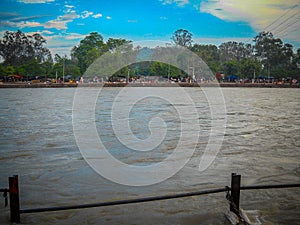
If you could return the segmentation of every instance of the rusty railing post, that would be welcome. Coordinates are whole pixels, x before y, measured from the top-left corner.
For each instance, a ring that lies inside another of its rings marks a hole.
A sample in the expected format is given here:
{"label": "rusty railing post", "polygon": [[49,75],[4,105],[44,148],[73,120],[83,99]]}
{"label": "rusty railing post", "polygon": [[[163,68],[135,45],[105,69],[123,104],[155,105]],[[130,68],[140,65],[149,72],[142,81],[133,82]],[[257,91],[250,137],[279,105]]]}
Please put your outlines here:
{"label": "rusty railing post", "polygon": [[238,217],[239,215],[239,211],[240,193],[241,175],[237,175],[236,173],[232,173],[231,182],[231,199],[232,197],[230,204],[230,211],[234,212]]}
{"label": "rusty railing post", "polygon": [[18,223],[20,223],[20,211],[19,194],[18,179],[18,175],[14,175],[13,177],[9,177],[9,189],[10,207],[10,214],[11,222]]}

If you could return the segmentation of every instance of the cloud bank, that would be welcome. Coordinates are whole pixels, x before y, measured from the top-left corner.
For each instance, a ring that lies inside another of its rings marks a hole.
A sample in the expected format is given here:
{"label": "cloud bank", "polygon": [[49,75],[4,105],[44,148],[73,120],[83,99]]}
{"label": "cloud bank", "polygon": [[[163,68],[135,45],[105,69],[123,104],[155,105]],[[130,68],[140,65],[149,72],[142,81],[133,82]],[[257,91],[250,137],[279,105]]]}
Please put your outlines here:
{"label": "cloud bank", "polygon": [[175,4],[179,7],[183,7],[187,5],[191,5],[196,8],[199,12],[210,14],[224,21],[241,22],[249,24],[255,32],[268,31],[281,38],[286,38],[300,43],[300,4],[299,0],[159,0],[164,5],[171,4]]}
{"label": "cloud bank", "polygon": [[51,2],[54,2],[54,0],[18,0],[18,2],[21,2],[27,4],[39,4]]}

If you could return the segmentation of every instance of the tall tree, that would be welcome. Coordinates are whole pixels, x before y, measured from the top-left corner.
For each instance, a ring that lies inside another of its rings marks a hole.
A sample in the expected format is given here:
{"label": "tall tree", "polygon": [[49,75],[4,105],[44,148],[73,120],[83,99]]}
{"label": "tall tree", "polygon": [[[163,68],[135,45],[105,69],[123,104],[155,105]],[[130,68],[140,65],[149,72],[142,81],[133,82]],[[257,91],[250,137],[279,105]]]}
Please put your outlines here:
{"label": "tall tree", "polygon": [[229,60],[231,61],[228,61],[224,63],[223,63],[222,67],[224,72],[226,76],[235,75],[237,75],[239,71],[239,66],[238,62],[234,60]]}
{"label": "tall tree", "polygon": [[92,32],[82,40],[80,42],[79,46],[75,46],[71,51],[71,55],[72,59],[73,60],[77,62],[79,67],[82,74],[86,71],[87,67],[97,58],[101,55],[102,55],[105,50],[104,48],[104,44],[102,35],[101,35],[96,32]]}
{"label": "tall tree", "polygon": [[294,55],[292,61],[295,67],[299,69],[300,69],[300,48],[298,49],[297,50],[297,51]]}
{"label": "tall tree", "polygon": [[195,44],[191,47],[191,51],[192,51],[200,57],[201,57],[201,59],[205,61],[212,71],[217,72],[219,69],[219,60],[220,58],[217,46],[213,45],[205,45]]}
{"label": "tall tree", "polygon": [[226,42],[221,44],[219,47],[220,57],[221,61],[225,62],[223,61],[235,60],[239,61],[245,58],[251,58],[253,55],[253,47],[251,44],[247,44],[241,43],[243,42],[238,43],[234,41],[229,41],[231,42]]}
{"label": "tall tree", "polygon": [[269,75],[271,70],[275,71],[274,70],[287,68],[291,66],[293,54],[293,46],[289,44],[284,44],[282,40],[278,38],[275,38],[271,32],[261,32],[256,36],[254,40],[255,42],[255,53],[257,58],[261,61],[268,73]]}
{"label": "tall tree", "polygon": [[131,42],[132,41],[127,41],[129,40],[118,38],[120,39],[110,38],[109,38],[106,43],[106,49],[107,51],[111,51],[113,52],[117,50],[115,49],[122,47],[126,48]]}
{"label": "tall tree", "polygon": [[182,29],[178,29],[178,30],[174,32],[172,37],[171,38],[176,45],[179,45],[185,47],[191,47],[192,41],[193,43],[192,37],[193,35],[188,30]]}
{"label": "tall tree", "polygon": [[39,63],[45,62],[47,61],[52,62],[51,54],[49,50],[45,47],[46,41],[41,35],[37,33],[32,35],[26,35],[19,30],[16,32],[5,31],[3,38],[0,41],[0,55],[4,60],[4,64],[9,65],[15,66],[19,66],[30,61],[35,60]]}
{"label": "tall tree", "polygon": [[67,76],[67,75],[72,77],[70,78],[76,78],[80,77],[81,73],[80,74],[80,69],[72,59],[67,58],[67,56],[61,56],[57,54],[55,56],[55,60],[56,62],[53,67],[52,72],[52,77],[55,77],[57,72],[58,76],[58,77],[62,77],[63,75]]}
{"label": "tall tree", "polygon": [[259,75],[262,69],[262,67],[261,63],[254,59],[244,58],[240,63],[240,75],[244,78],[253,78],[257,75]]}

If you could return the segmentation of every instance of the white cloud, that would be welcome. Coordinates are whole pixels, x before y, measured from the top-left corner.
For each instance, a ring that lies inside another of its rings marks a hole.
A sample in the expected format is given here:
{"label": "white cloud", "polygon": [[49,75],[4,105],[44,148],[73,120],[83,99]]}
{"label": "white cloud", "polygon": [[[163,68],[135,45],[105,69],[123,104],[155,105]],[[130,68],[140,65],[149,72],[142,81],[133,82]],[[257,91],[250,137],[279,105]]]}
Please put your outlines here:
{"label": "white cloud", "polygon": [[42,32],[40,31],[37,31],[33,32],[28,32],[24,33],[27,35],[31,35],[31,36],[35,34],[42,34]]}
{"label": "white cloud", "polygon": [[44,3],[53,2],[56,0],[18,0],[18,2],[21,2],[27,4],[33,4]]}
{"label": "white cloud", "polygon": [[68,13],[70,14],[65,14],[61,16],[58,16],[56,19],[48,21],[42,25],[46,28],[54,28],[58,30],[68,29],[67,28],[67,23],[69,23],[73,21],[75,19],[81,17],[75,13]]}
{"label": "white cloud", "polygon": [[[80,16],[75,12],[77,11],[71,9],[75,7],[70,5],[66,5],[64,6],[68,9],[67,10],[63,12],[66,13],[62,15],[57,17],[56,19],[50,20],[44,23],[24,21],[22,21],[18,23],[11,23],[10,26],[13,27],[22,27],[20,28],[27,27],[43,27],[47,29],[49,29],[53,28],[59,30],[66,30],[67,28],[67,24],[71,22],[75,19],[80,18]],[[49,35],[51,31],[46,31],[44,32],[48,32]],[[90,12],[85,11],[85,14]],[[38,0],[34,0],[36,1]],[[46,0],[48,1],[50,0]]]}
{"label": "white cloud", "polygon": [[69,14],[65,14],[61,16],[58,17],[58,20],[67,21],[73,20],[80,17],[80,16],[75,13],[71,13]]}
{"label": "white cloud", "polygon": [[163,3],[162,4],[166,5],[175,3],[176,4],[180,6],[183,6],[190,3],[189,0],[159,0]]}
{"label": "white cloud", "polygon": [[97,13],[99,14],[95,14],[91,17],[95,18],[99,18],[103,16],[101,13]]}
{"label": "white cloud", "polygon": [[[282,15],[290,8],[298,4],[298,0],[284,0],[286,1],[274,0],[265,1],[259,0],[218,0],[214,1],[202,1],[200,8],[201,12],[206,12],[224,20],[231,21],[244,21],[250,23],[253,28],[257,30],[260,30],[266,27]],[[298,10],[296,8],[290,12],[290,15],[296,12]]]}
{"label": "white cloud", "polygon": [[69,34],[65,35],[65,39],[68,40],[72,40],[81,39],[85,38],[86,35],[75,33],[67,33]]}
{"label": "white cloud", "polygon": [[163,20],[167,20],[168,18],[164,16],[161,16],[160,19]]}
{"label": "white cloud", "polygon": [[71,5],[67,5],[66,3],[65,7],[68,8],[74,8],[76,6]]}
{"label": "white cloud", "polygon": [[17,27],[18,26],[16,22],[6,21],[0,21],[0,27]]}
{"label": "white cloud", "polygon": [[87,18],[92,15],[93,15],[93,12],[90,12],[86,10],[82,12],[81,18],[83,18],[83,19]]}
{"label": "white cloud", "polygon": [[42,33],[47,34],[54,34],[54,32],[47,30],[43,30]]}
{"label": "white cloud", "polygon": [[[256,32],[260,32],[264,30],[270,31],[275,35],[279,37],[284,35],[282,33],[291,33],[286,35],[287,38],[291,38],[296,41],[300,42],[299,24],[297,24],[299,20],[299,7],[297,6],[300,0],[287,0],[283,1],[279,0],[270,0],[266,1],[258,0],[218,0],[214,1],[202,1],[200,7],[200,11],[203,12],[209,13],[223,20],[228,21],[241,21],[249,23]],[[295,39],[296,35],[298,38]]]}
{"label": "white cloud", "polygon": [[37,22],[32,22],[26,21],[16,22],[4,21],[0,21],[0,26],[3,27],[14,27],[18,28],[33,27],[42,27],[43,25],[41,23]]}
{"label": "white cloud", "polygon": [[62,35],[60,34],[56,34],[52,35],[49,35],[51,36],[46,35],[42,36],[46,39],[47,42],[47,44],[48,46],[50,42],[56,39],[62,38]]}
{"label": "white cloud", "polygon": [[131,23],[137,23],[139,21],[137,20],[129,20],[126,22]]}
{"label": "white cloud", "polygon": [[21,22],[17,23],[17,26],[22,28],[27,27],[41,27],[42,25],[42,24],[38,22],[34,22],[24,21],[26,22]]}
{"label": "white cloud", "polygon": [[58,30],[60,30],[67,29],[67,25],[66,27],[67,21],[51,20],[47,22],[44,25],[45,28],[54,28]]}
{"label": "white cloud", "polygon": [[[56,55],[54,54],[57,54],[61,56],[65,56],[65,54],[68,58],[70,55],[70,53],[72,49],[72,47],[61,47],[57,46],[59,47],[50,47],[49,49],[53,57]],[[61,76],[59,73],[58,76]]]}
{"label": "white cloud", "polygon": [[76,13],[76,11],[70,8],[66,8],[68,9],[63,12],[65,13]]}
{"label": "white cloud", "polygon": [[64,5],[64,7],[67,9],[63,11],[65,12],[63,13],[76,13],[75,9],[74,11],[75,6],[71,5],[66,5],[68,4]]}
{"label": "white cloud", "polygon": [[86,35],[75,33],[58,33],[60,34],[48,35],[50,36],[45,35],[44,37],[47,41],[46,47],[48,48],[53,56],[56,54],[69,56],[72,48],[77,45],[79,44],[80,39],[83,39]]}
{"label": "white cloud", "polygon": [[113,17],[107,16],[106,15],[106,19],[111,20],[112,18]]}
{"label": "white cloud", "polygon": [[194,38],[194,43],[205,44],[210,45],[208,44],[212,44],[218,46],[223,43],[231,41],[241,42],[245,43],[249,43],[249,41],[252,41],[248,38],[244,38],[230,37],[223,38],[219,37],[221,38]]}
{"label": "white cloud", "polygon": [[180,7],[184,6],[188,4],[192,6],[201,12],[211,14],[225,21],[244,22],[249,24],[256,32],[260,32],[264,30],[272,32],[275,36],[289,38],[300,43],[299,12],[299,0],[223,0],[160,0],[164,5],[169,4],[175,4]]}
{"label": "white cloud", "polygon": [[49,16],[50,15],[43,14],[45,15],[41,15],[27,16],[17,16],[13,18],[10,19],[10,21],[15,22],[26,21],[36,19],[38,19]]}

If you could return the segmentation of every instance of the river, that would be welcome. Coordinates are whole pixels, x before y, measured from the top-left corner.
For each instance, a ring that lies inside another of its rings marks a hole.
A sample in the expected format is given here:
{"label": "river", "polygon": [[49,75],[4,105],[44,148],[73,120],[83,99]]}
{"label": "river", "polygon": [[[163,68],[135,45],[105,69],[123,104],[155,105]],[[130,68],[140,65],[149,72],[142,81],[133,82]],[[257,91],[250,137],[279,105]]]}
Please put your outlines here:
{"label": "river", "polygon": [[[74,112],[73,103],[77,88],[39,89],[0,89],[0,188],[6,188],[8,184],[8,176],[19,174],[21,209],[91,203],[186,192],[223,187],[230,184],[231,173],[235,172],[242,175],[242,185],[284,184],[300,182],[300,89],[244,88],[221,88],[224,99],[226,121],[224,133],[218,135],[224,139],[211,164],[204,171],[199,171],[200,159],[204,156],[212,126],[212,115],[206,94],[199,88],[183,88],[184,93],[191,97],[188,101],[175,87],[154,87],[152,88],[127,88],[124,95],[118,96],[122,88],[104,88],[96,100],[94,114],[96,129],[104,148],[113,156],[124,163],[143,168],[161,161],[167,161],[177,146],[182,144],[184,148],[193,148],[192,155],[182,169],[176,171],[168,178],[156,183],[146,176],[141,181],[139,176],[125,174],[118,178],[103,177],[87,163],[78,146],[78,137],[74,137]],[[229,224],[224,215],[228,207],[228,203],[225,198],[225,193],[211,195],[118,206],[56,212],[21,214],[21,224],[182,224]],[[300,188],[288,189],[241,191],[241,207],[252,212],[263,224],[300,224]],[[151,142],[155,145],[154,151],[136,151],[126,147],[114,132],[121,132],[122,137],[131,137],[124,127],[113,124],[112,116],[118,117],[118,113],[130,105],[129,97],[144,96],[146,92],[149,97],[141,98],[129,112],[127,121],[134,136],[140,141],[146,141],[154,130],[157,134]],[[0,199],[0,224],[9,224],[9,209],[3,206]],[[121,178],[130,184],[152,184],[131,186],[112,181]],[[180,130],[184,128],[187,133],[182,143],[178,140],[182,137]],[[172,98],[170,103],[165,96],[167,92]],[[153,143],[162,137],[164,139],[158,144]],[[116,112],[115,116],[110,112],[114,106]],[[185,110],[184,117],[179,112]],[[197,113],[197,117],[193,115],[193,110]],[[81,125],[85,126],[84,118]],[[152,119],[158,117],[162,120]],[[87,137],[92,136],[86,132]]]}

